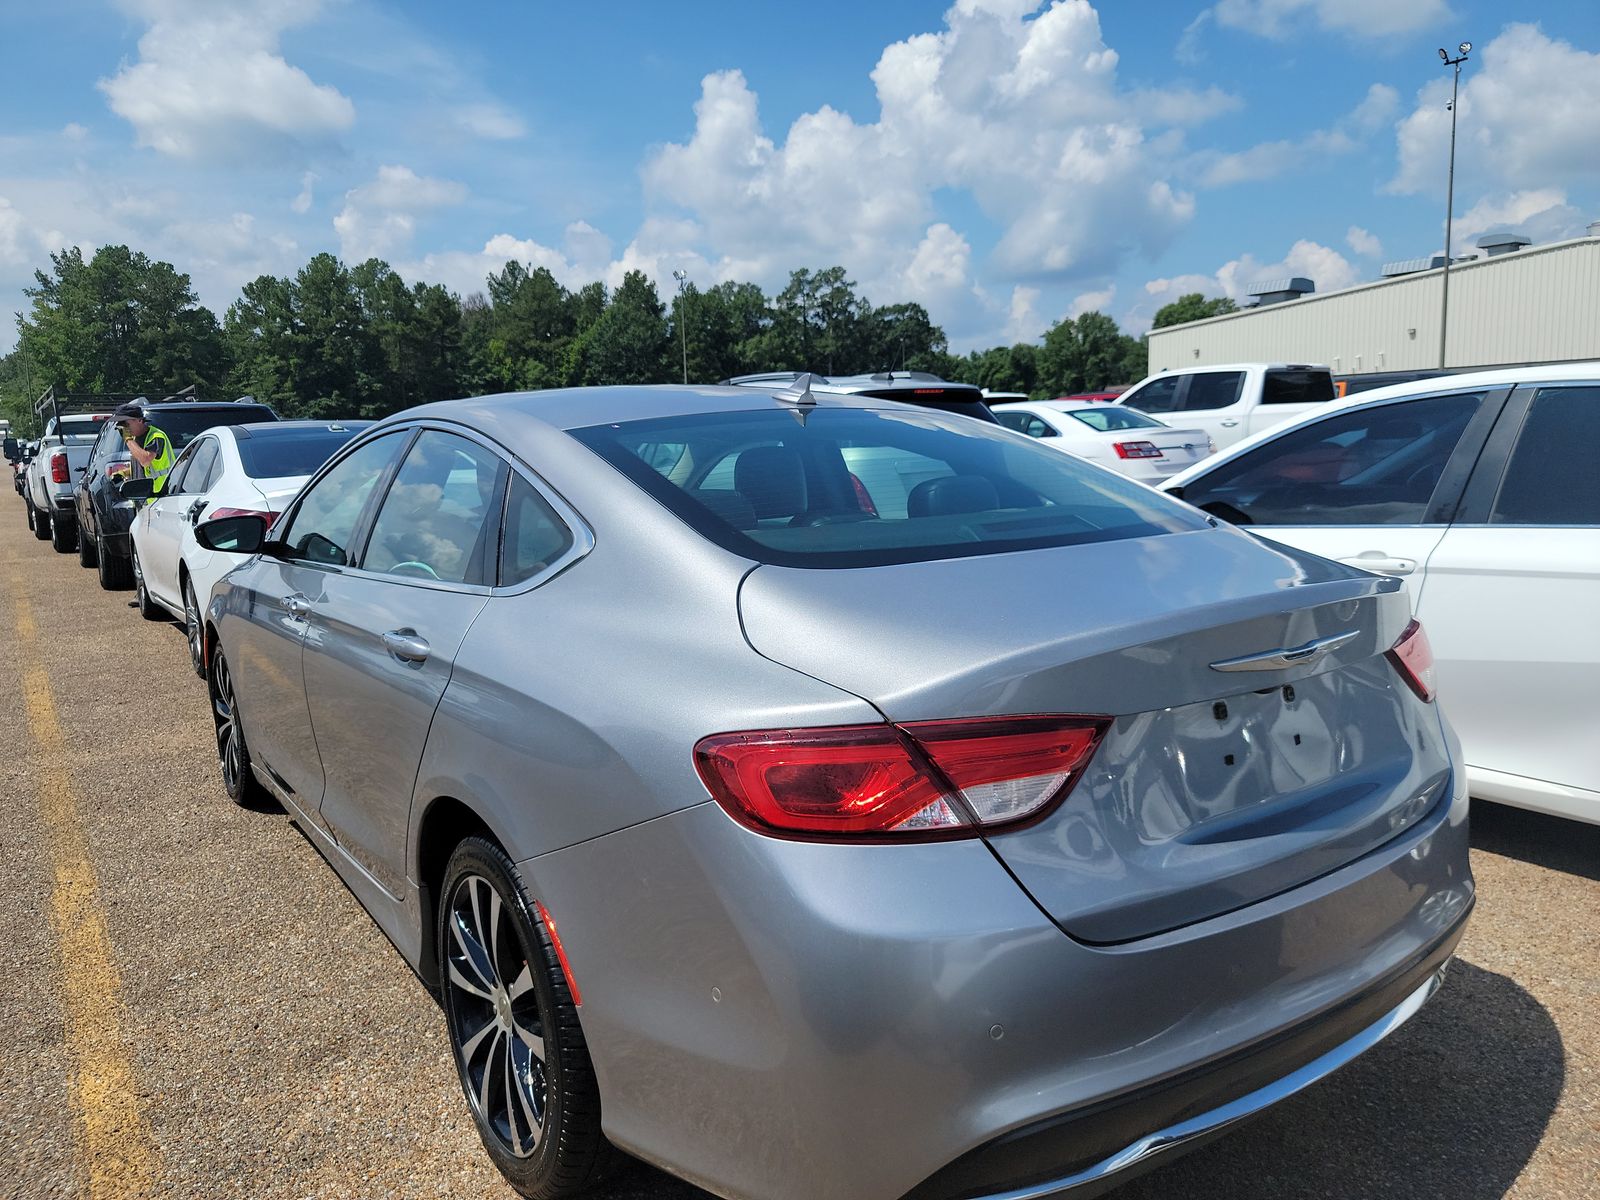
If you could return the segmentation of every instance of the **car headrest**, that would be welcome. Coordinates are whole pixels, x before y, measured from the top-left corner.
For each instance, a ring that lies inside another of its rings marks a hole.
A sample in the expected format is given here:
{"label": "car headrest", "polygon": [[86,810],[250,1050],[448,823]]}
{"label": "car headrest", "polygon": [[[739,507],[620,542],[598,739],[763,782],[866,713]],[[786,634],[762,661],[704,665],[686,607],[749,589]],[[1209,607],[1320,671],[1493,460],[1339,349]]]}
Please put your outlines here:
{"label": "car headrest", "polygon": [[797,451],[786,447],[755,447],[741,452],[736,461],[734,475],[734,489],[749,500],[758,519],[793,516],[807,509],[807,489],[803,462]]}
{"label": "car headrest", "polygon": [[708,509],[715,515],[733,528],[743,530],[754,528],[757,522],[755,510],[749,499],[737,491],[710,489],[689,491],[690,497]]}
{"label": "car headrest", "polygon": [[999,507],[999,495],[993,483],[982,476],[968,475],[954,475],[925,481],[916,485],[909,494],[907,503],[908,517],[933,516],[985,511]]}

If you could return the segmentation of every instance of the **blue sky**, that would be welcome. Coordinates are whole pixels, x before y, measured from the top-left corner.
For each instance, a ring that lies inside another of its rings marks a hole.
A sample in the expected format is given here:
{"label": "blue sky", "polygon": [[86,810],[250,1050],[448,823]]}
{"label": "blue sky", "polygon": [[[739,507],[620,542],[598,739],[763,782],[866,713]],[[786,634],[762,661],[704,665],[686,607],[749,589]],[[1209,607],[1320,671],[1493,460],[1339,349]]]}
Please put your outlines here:
{"label": "blue sky", "polygon": [[[0,313],[24,307],[23,288],[54,248],[127,242],[186,271],[218,315],[250,277],[291,272],[322,249],[356,262],[370,254],[467,295],[509,257],[548,267],[571,286],[638,268],[669,284],[677,266],[703,286],[732,277],[780,287],[792,268],[843,263],[874,303],[920,300],[961,349],[1038,336],[1059,317],[1098,307],[1139,333],[1162,302],[1185,290],[1238,295],[1259,278],[1308,274],[1323,291],[1375,277],[1382,262],[1442,249],[1448,77],[1435,48],[1474,42],[1464,74],[1456,201],[1457,247],[1490,229],[1519,228],[1539,241],[1578,235],[1600,215],[1600,5],[1584,0],[1509,5],[1478,0],[1126,0],[748,3],[377,3],[372,0],[58,0],[48,5],[6,4],[0,18]],[[0,350],[15,341],[10,319],[0,324]]]}

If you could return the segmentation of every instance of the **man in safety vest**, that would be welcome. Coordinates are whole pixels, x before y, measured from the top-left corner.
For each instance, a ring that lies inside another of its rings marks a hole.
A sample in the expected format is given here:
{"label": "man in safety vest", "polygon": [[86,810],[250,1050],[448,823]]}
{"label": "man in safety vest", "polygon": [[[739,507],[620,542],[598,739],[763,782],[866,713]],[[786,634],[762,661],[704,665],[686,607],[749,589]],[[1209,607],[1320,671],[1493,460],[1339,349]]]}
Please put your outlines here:
{"label": "man in safety vest", "polygon": [[158,495],[162,492],[166,478],[174,463],[176,455],[168,435],[148,422],[143,405],[138,400],[118,406],[114,411],[114,417],[122,429],[125,442],[134,461],[153,482],[152,494]]}

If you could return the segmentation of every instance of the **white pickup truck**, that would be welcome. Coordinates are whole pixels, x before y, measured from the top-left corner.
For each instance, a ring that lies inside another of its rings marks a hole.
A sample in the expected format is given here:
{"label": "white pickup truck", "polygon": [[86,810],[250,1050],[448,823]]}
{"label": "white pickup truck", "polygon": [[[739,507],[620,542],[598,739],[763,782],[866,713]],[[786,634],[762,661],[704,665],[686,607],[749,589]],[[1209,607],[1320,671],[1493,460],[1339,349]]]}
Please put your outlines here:
{"label": "white pickup truck", "polygon": [[74,500],[74,489],[109,413],[62,415],[59,419],[52,417],[28,467],[23,491],[29,527],[40,540],[50,540],[57,552],[68,553],[77,548],[77,525]]}
{"label": "white pickup truck", "polygon": [[1141,410],[1166,422],[1204,430],[1220,449],[1336,397],[1332,374],[1326,366],[1282,363],[1239,363],[1169,370],[1149,377],[1118,397],[1115,403]]}

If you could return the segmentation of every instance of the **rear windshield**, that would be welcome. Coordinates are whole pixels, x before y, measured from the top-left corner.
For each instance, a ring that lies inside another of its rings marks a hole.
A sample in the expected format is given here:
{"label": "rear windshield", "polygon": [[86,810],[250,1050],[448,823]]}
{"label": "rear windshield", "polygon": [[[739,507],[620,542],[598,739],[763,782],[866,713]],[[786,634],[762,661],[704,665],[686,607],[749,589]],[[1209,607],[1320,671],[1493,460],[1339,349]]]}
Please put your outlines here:
{"label": "rear windshield", "polygon": [[799,567],[865,567],[1149,536],[1207,528],[1204,517],[1120,478],[999,428],[936,412],[852,409],[767,410],[668,417],[575,429],[571,433],[708,539],[736,553],[766,563]]}
{"label": "rear windshield", "polygon": [[929,386],[925,387],[887,389],[857,393],[863,396],[900,402],[959,414],[995,424],[996,418],[983,400],[981,390],[963,387]]}
{"label": "rear windshield", "polygon": [[1311,403],[1332,400],[1335,394],[1331,373],[1325,370],[1290,369],[1267,371],[1263,385],[1261,404]]}
{"label": "rear windshield", "polygon": [[1136,410],[1118,406],[1108,406],[1103,408],[1068,410],[1064,414],[1098,431],[1116,431],[1162,427],[1162,423]]}
{"label": "rear windshield", "polygon": [[192,411],[169,410],[150,412],[150,423],[165,432],[175,448],[179,451],[206,429],[249,423],[276,421],[278,416],[269,408],[259,405],[229,405],[225,408],[209,408]]}
{"label": "rear windshield", "polygon": [[369,424],[363,422],[358,424],[321,426],[316,428],[291,428],[252,431],[249,438],[239,437],[236,442],[244,471],[252,479],[269,479],[312,474],[338,449]]}
{"label": "rear windshield", "polygon": [[90,444],[100,435],[105,417],[101,416],[93,417],[89,416],[73,417],[69,416],[61,419],[58,432],[66,444]]}

